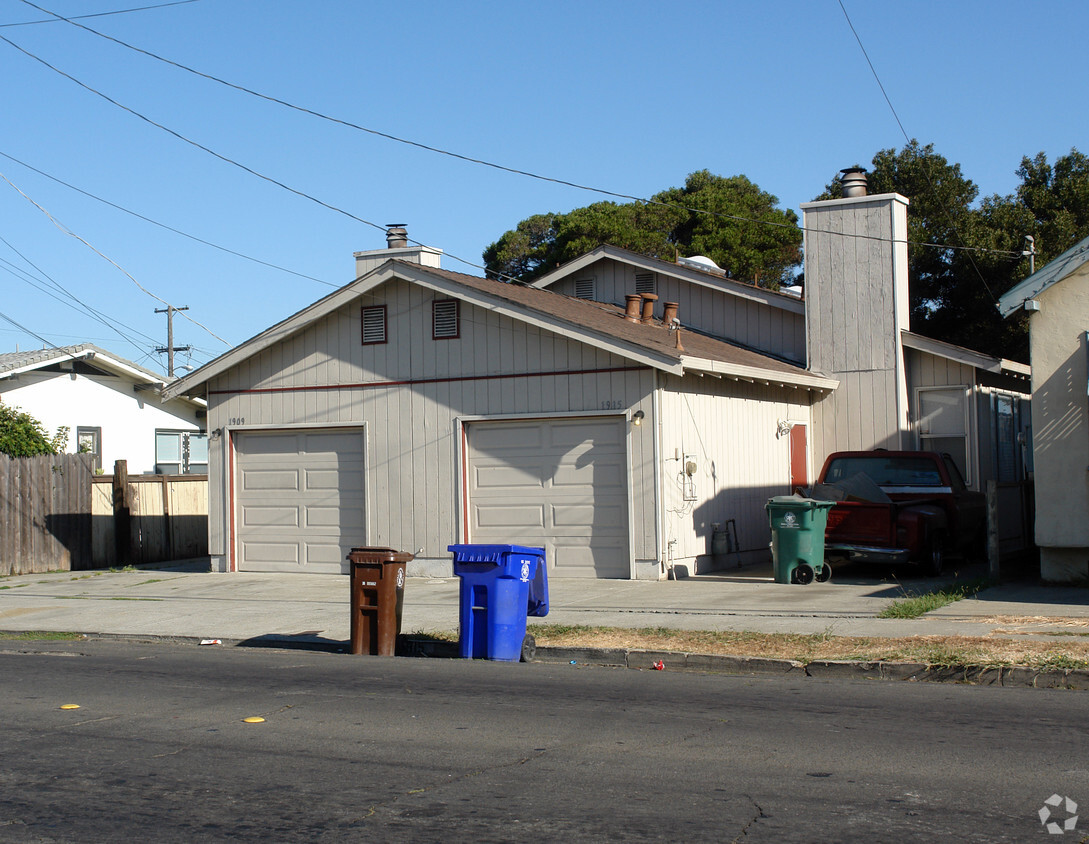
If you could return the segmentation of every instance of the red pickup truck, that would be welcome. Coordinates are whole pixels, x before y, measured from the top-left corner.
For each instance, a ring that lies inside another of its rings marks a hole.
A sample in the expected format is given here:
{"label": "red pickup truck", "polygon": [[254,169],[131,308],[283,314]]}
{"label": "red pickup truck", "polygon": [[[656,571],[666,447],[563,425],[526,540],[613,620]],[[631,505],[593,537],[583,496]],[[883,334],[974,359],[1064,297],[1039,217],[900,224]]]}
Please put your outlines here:
{"label": "red pickup truck", "polygon": [[986,503],[984,494],[968,490],[959,471],[948,454],[876,450],[832,453],[827,459],[812,493],[812,498],[837,501],[829,512],[825,537],[825,557],[829,560],[844,559],[855,561],[897,564],[911,562],[919,564],[928,575],[941,574],[946,554],[967,551],[982,543],[986,524]]}

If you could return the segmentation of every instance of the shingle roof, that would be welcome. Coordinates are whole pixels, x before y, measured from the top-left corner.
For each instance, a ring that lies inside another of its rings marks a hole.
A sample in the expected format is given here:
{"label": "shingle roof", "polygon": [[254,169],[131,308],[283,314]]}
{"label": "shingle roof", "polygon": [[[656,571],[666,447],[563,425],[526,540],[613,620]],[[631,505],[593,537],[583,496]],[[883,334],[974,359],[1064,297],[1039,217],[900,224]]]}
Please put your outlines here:
{"label": "shingle roof", "polygon": [[813,375],[803,368],[726,341],[683,328],[679,332],[682,349],[677,349],[677,332],[671,331],[657,318],[651,324],[634,323],[625,319],[624,309],[614,305],[578,299],[555,293],[548,289],[501,282],[429,267],[428,272],[562,321],[574,327],[591,330],[672,358],[681,363],[683,358],[699,358],[724,362],[786,375],[807,376]]}
{"label": "shingle roof", "polygon": [[761,379],[817,389],[834,389],[837,383],[793,364],[681,327],[680,338],[683,348],[677,349],[678,332],[669,330],[658,320],[651,324],[633,323],[625,319],[621,307],[569,297],[549,290],[497,281],[422,265],[412,262],[392,259],[373,270],[167,386],[163,395],[182,395],[273,344],[301,330],[319,318],[381,284],[398,278],[444,291],[483,306],[504,308],[513,316],[551,328],[569,331],[571,335],[588,343],[609,348],[679,374],[686,369],[754,380]]}
{"label": "shingle roof", "polygon": [[91,358],[99,356],[110,361],[114,361],[126,368],[133,370],[145,376],[150,382],[165,383],[165,378],[119,356],[90,343],[83,343],[78,345],[14,352],[0,353],[0,374],[11,371],[32,369],[66,360]]}

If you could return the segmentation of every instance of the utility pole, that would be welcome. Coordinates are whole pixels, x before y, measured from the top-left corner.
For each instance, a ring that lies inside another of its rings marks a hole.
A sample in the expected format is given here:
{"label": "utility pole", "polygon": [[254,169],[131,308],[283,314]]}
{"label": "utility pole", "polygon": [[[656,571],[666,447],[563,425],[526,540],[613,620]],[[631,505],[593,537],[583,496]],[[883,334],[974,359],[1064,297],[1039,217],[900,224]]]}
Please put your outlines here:
{"label": "utility pole", "polygon": [[189,309],[188,306],[177,308],[169,304],[166,309],[155,309],[155,313],[166,313],[168,322],[168,331],[167,346],[155,348],[157,353],[167,353],[168,357],[168,377],[174,378],[174,355],[175,351],[182,351],[186,352],[191,351],[192,346],[175,347],[173,341],[173,314],[178,311],[185,311]]}
{"label": "utility pole", "polygon": [[1035,271],[1034,267],[1036,251],[1034,237],[1030,235],[1026,235],[1024,238],[1026,243],[1026,248],[1022,253],[1022,257],[1029,257],[1030,267],[1029,274],[1032,275]]}

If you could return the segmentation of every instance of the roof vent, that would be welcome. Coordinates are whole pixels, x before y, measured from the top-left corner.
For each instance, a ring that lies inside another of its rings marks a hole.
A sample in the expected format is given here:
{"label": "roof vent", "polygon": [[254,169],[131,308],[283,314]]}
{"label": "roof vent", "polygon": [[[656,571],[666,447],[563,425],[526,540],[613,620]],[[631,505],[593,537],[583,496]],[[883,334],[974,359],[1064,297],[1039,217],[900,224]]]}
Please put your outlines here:
{"label": "roof vent", "polygon": [[868,191],[868,182],[865,169],[858,167],[853,167],[841,170],[841,183],[844,198],[863,197],[867,195]]}
{"label": "roof vent", "polygon": [[717,265],[711,258],[704,256],[694,256],[692,257],[682,257],[677,259],[678,264],[724,277],[727,273]]}
{"label": "roof vent", "polygon": [[407,247],[408,243],[406,224],[387,224],[387,231],[386,236],[388,249],[395,249]]}

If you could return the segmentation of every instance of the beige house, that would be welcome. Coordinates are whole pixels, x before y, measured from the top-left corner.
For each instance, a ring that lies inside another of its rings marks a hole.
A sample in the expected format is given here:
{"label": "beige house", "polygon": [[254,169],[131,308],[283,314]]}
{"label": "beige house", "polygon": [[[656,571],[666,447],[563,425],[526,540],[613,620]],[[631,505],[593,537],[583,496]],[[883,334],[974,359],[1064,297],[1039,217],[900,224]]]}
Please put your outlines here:
{"label": "beige house", "polygon": [[[972,487],[993,476],[998,439],[1015,440],[1016,431],[996,428],[997,406],[1008,401],[1019,416],[1028,369],[911,334],[906,323],[906,199],[890,194],[806,205],[807,300],[797,291],[775,292],[729,278],[705,258],[660,261],[604,245],[526,287],[442,270],[438,249],[409,246],[402,230],[390,229],[387,249],[357,253],[355,280],[166,388],[166,396],[201,396],[208,401],[210,552],[219,570],[343,572],[352,545],[387,546],[415,553],[410,574],[449,575],[453,569],[447,545],[460,542],[544,545],[551,575],[652,579],[769,558],[768,498],[809,484],[829,450],[847,448],[937,448],[957,454]],[[1006,520],[1016,531],[1023,535],[1021,515]]]}
{"label": "beige house", "polygon": [[998,306],[1005,317],[1021,309],[1029,313],[1030,343],[1032,367],[1032,411],[1035,422],[1032,435],[1036,504],[1036,541],[1040,549],[1042,578],[1053,581],[1066,581],[1089,578],[1089,383],[1089,238],[1086,238],[1004,294]]}
{"label": "beige house", "polygon": [[450,574],[449,543],[462,542],[544,545],[551,574],[567,576],[659,579],[677,564],[689,570],[709,564],[714,529],[728,515],[749,556],[767,556],[766,499],[790,490],[790,439],[781,434],[785,420],[807,421],[811,402],[837,384],[798,365],[663,321],[655,298],[635,296],[632,310],[439,269],[437,250],[407,248],[394,240],[390,250],[358,253],[356,280],[166,388],[167,395],[202,395],[208,400],[210,551],[219,570],[343,572],[352,545],[388,546],[413,552],[413,574]]}

